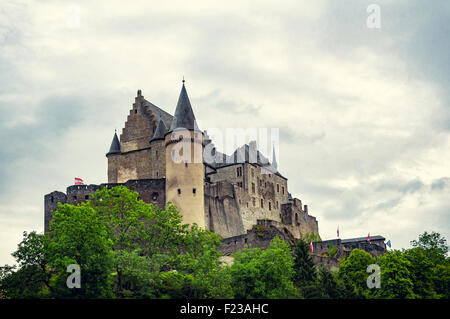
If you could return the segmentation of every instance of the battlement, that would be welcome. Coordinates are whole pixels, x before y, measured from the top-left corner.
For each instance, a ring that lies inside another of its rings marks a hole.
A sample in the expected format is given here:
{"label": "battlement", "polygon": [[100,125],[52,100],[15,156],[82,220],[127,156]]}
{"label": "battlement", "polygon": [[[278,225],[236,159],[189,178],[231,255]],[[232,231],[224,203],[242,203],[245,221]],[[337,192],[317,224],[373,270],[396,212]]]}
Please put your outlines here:
{"label": "battlement", "polygon": [[103,187],[110,188],[121,185],[139,193],[139,198],[145,202],[154,204],[161,208],[165,206],[166,201],[165,188],[165,178],[161,178],[159,179],[150,179],[130,180],[124,183],[110,183],[82,185],[74,185],[68,186],[65,193],[57,191],[52,192],[44,196],[44,231],[48,233],[51,216],[51,212],[58,208],[58,203],[76,205],[89,200],[89,195],[93,193],[97,190]]}

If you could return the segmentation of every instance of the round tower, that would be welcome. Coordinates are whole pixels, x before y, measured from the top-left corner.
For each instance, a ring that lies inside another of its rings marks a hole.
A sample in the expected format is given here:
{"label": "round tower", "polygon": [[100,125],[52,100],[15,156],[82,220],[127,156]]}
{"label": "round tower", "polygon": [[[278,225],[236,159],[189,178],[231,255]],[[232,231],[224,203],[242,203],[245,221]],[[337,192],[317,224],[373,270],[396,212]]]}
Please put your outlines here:
{"label": "round tower", "polygon": [[165,136],[166,178],[166,200],[176,206],[179,210],[183,219],[183,223],[195,223],[200,227],[205,228],[204,200],[204,175],[203,152],[203,143],[204,137],[202,132],[198,129],[192,109],[184,84],[184,79],[183,84],[171,126]]}

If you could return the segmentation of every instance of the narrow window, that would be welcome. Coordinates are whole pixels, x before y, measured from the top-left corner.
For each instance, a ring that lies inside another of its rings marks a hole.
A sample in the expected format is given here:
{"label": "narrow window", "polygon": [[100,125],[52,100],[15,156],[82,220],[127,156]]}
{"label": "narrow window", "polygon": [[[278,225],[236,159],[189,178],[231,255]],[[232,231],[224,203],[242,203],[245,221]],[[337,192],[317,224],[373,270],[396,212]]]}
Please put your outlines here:
{"label": "narrow window", "polygon": [[156,172],[156,176],[158,179],[159,173],[159,172]]}
{"label": "narrow window", "polygon": [[196,195],[196,188],[193,188],[193,195]]}
{"label": "narrow window", "polygon": [[181,189],[178,189],[178,195],[181,195]]}
{"label": "narrow window", "polygon": [[264,206],[263,199],[261,199],[261,208],[265,207]]}
{"label": "narrow window", "polygon": [[285,192],[284,190],[284,187],[282,187],[282,192],[283,196]]}
{"label": "narrow window", "polygon": [[252,183],[252,193],[255,193],[255,183]]}
{"label": "narrow window", "polygon": [[279,184],[277,184],[277,191],[279,194]]}
{"label": "narrow window", "polygon": [[279,209],[279,203],[280,202],[276,201],[276,209]]}
{"label": "narrow window", "polygon": [[137,114],[137,109],[136,110],[135,108],[134,113]]}
{"label": "narrow window", "polygon": [[271,210],[271,202],[269,200],[269,210]]}
{"label": "narrow window", "polygon": [[52,195],[50,199],[51,203],[55,202],[54,201],[54,197]]}
{"label": "narrow window", "polygon": [[251,176],[254,177],[254,170],[252,167],[251,172]]}
{"label": "narrow window", "polygon": [[252,198],[252,203],[254,208],[256,206],[256,202],[255,198]]}

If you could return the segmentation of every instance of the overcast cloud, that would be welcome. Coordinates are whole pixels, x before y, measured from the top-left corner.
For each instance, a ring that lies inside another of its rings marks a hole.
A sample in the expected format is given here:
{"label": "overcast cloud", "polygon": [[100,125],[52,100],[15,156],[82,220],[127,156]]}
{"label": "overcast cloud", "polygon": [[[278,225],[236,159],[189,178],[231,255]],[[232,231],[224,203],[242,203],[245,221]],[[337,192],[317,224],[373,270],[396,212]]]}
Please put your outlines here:
{"label": "overcast cloud", "polygon": [[[321,238],[334,239],[338,223],[342,238],[382,235],[391,240],[394,248],[404,248],[423,231],[438,231],[450,240],[450,91],[450,3],[446,1],[241,1],[214,2],[210,1],[42,1],[1,1],[0,10],[0,210],[0,264],[14,263],[11,256],[24,231],[43,231],[43,195],[54,190],[64,190],[77,176],[89,183],[107,182],[106,154],[115,129],[122,129],[137,90],[141,89],[146,99],[173,114],[184,74],[193,109],[203,128],[252,127],[280,128],[279,169],[289,180],[289,191],[309,206],[311,215],[317,216]],[[372,2],[381,6],[381,29],[368,29],[366,8]],[[71,4],[80,8],[80,27],[75,29],[71,23]]]}

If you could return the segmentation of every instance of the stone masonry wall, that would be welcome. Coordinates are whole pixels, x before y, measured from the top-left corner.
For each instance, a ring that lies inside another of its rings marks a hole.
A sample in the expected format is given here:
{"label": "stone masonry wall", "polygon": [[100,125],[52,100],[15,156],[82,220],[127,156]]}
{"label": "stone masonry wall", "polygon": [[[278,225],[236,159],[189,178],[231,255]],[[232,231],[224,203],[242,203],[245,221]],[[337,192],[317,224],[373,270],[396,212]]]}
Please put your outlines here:
{"label": "stone masonry wall", "polygon": [[106,187],[110,188],[116,186],[122,185],[139,194],[139,198],[145,202],[154,204],[162,209],[166,204],[165,189],[165,178],[160,179],[154,179],[132,180],[128,181],[125,183],[112,183],[96,185],[74,185],[67,187],[67,195],[61,192],[55,191],[44,196],[44,231],[49,232],[49,225],[51,218],[51,212],[57,209],[57,204],[58,202],[76,205],[80,203],[85,202],[89,199],[89,195],[93,193],[101,187]]}

